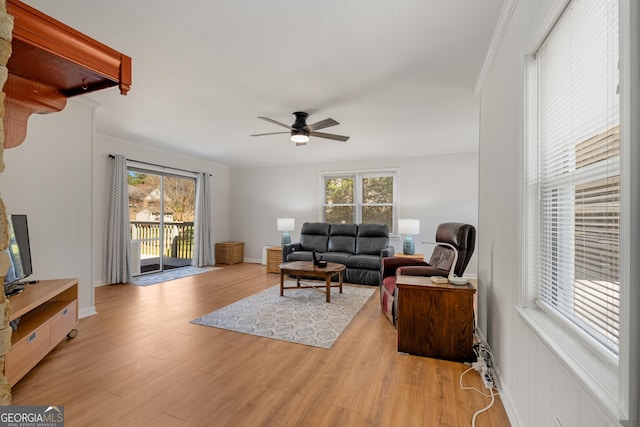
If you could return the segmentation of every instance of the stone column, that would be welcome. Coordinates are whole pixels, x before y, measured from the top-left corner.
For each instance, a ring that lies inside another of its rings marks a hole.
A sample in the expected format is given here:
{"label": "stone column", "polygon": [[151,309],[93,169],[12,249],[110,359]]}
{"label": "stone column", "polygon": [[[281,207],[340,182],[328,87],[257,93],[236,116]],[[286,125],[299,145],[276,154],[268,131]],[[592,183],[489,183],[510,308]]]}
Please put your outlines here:
{"label": "stone column", "polygon": [[[11,329],[9,325],[9,304],[3,288],[0,295],[0,405],[6,406],[11,404],[11,387],[4,373],[4,358],[11,345]],[[7,62],[11,54],[11,40],[13,28],[13,18],[6,11],[6,0],[0,0],[0,88],[3,88],[8,76]],[[5,206],[0,197],[0,278],[4,283],[4,278],[9,267],[9,261],[6,249],[9,241],[7,217]],[[4,92],[0,92],[0,173],[4,171],[3,153],[4,149],[4,116],[5,112],[4,103]]]}

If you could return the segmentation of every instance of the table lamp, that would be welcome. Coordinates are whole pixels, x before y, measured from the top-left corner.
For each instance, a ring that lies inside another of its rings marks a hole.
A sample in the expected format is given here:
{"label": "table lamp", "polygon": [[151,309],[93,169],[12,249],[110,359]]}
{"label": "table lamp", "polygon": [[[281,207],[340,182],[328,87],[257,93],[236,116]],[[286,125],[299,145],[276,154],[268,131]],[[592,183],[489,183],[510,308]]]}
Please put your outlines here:
{"label": "table lamp", "polygon": [[291,239],[288,231],[293,231],[295,228],[295,218],[277,218],[277,230],[283,232],[281,240],[281,247],[291,243]]}
{"label": "table lamp", "polygon": [[420,232],[420,221],[416,219],[400,219],[398,222],[398,230],[399,234],[406,234],[405,240],[403,246],[403,253],[407,255],[413,255],[415,252],[415,244],[412,235],[418,235]]}

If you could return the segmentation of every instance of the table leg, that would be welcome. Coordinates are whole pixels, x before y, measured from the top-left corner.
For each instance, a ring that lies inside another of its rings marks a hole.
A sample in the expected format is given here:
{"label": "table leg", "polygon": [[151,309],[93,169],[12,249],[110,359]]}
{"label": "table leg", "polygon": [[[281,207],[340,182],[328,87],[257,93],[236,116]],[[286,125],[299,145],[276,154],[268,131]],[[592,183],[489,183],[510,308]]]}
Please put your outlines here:
{"label": "table leg", "polygon": [[326,274],[326,302],[329,303],[330,303],[330,299],[331,281],[331,276],[330,274]]}
{"label": "table leg", "polygon": [[284,288],[284,272],[282,269],[280,272],[280,296],[283,296]]}
{"label": "table leg", "polygon": [[342,295],[343,291],[343,271],[340,271],[339,274],[339,291]]}

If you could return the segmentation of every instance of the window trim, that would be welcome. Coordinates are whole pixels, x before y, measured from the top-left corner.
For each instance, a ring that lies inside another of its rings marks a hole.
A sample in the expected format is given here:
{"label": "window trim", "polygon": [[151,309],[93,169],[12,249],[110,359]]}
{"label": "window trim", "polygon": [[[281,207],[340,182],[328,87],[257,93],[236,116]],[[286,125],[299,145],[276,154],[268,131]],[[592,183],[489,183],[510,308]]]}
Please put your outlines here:
{"label": "window trim", "polygon": [[630,233],[639,231],[631,226],[632,215],[640,212],[632,206],[632,192],[638,189],[638,183],[632,189],[632,182],[640,173],[632,168],[632,161],[640,159],[640,150],[631,150],[631,141],[640,136],[640,122],[632,122],[630,118],[640,104],[640,90],[636,85],[638,81],[637,73],[640,66],[637,56],[632,55],[639,47],[635,39],[640,31],[635,27],[640,26],[640,4],[631,4],[633,0],[619,0],[620,98],[620,148],[621,154],[620,171],[621,197],[620,216],[620,335],[618,361],[616,365],[605,362],[587,348],[584,341],[576,337],[569,328],[562,327],[535,304],[531,288],[527,285],[528,227],[532,213],[527,210],[527,196],[530,192],[527,174],[529,157],[528,144],[531,128],[529,124],[531,115],[537,113],[531,101],[529,66],[535,54],[571,0],[559,0],[554,3],[529,44],[522,59],[523,80],[522,143],[518,147],[521,162],[518,200],[521,268],[519,269],[520,287],[519,299],[515,307],[519,317],[532,333],[573,377],[580,386],[611,419],[623,423],[637,418],[640,412],[639,395],[637,375],[640,371],[640,337],[630,329],[633,321],[637,324],[640,314],[631,308],[640,302],[640,290],[632,290],[631,283],[639,280],[640,266],[630,264],[631,257],[640,250],[640,241],[634,241]]}
{"label": "window trim", "polygon": [[516,310],[519,316],[538,339],[560,362],[565,369],[571,372],[595,402],[599,403],[610,414],[617,419],[623,419],[623,413],[619,407],[618,390],[619,375],[617,365],[612,365],[602,360],[595,352],[591,352],[585,345],[585,341],[568,327],[558,322],[548,313],[537,307],[522,307],[516,306]]}
{"label": "window trim", "polygon": [[[398,170],[394,168],[392,169],[375,169],[346,171],[326,172],[321,172],[319,177],[321,191],[320,216],[321,220],[326,222],[325,211],[326,204],[325,183],[325,178],[337,178],[354,177],[354,204],[335,204],[332,206],[354,206],[354,213],[353,224],[359,224],[362,220],[362,208],[365,204],[362,201],[362,179],[372,177],[382,177],[389,176],[393,177],[392,225],[390,230],[390,236],[397,235],[396,230],[397,226],[398,174]],[[373,204],[369,206],[379,205]]]}

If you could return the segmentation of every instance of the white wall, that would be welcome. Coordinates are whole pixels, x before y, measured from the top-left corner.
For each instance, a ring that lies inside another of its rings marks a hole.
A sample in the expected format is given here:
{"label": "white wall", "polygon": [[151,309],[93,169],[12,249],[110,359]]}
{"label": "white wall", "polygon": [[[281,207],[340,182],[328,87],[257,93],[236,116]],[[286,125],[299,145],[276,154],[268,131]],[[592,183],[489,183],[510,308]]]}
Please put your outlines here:
{"label": "white wall", "polygon": [[93,285],[104,284],[104,262],[106,223],[110,191],[111,161],[107,154],[122,154],[130,158],[193,171],[206,171],[212,173],[212,200],[213,231],[215,240],[229,240],[229,168],[205,160],[147,148],[137,144],[94,134],[93,117],[95,104],[79,98],[70,100],[62,112],[45,115],[34,115],[29,119],[27,138],[20,146],[6,150],[3,157],[7,168],[0,176],[0,189],[9,213],[24,213],[28,216],[34,273],[33,279],[79,277],[79,311],[81,317],[95,314]]}
{"label": "white wall", "polygon": [[94,265],[93,278],[94,286],[105,284],[105,259],[107,220],[111,187],[111,167],[113,159],[109,158],[109,154],[122,154],[129,159],[141,161],[197,172],[211,172],[212,196],[211,206],[212,214],[212,231],[215,241],[224,241],[229,239],[229,168],[212,162],[164,151],[149,148],[142,145],[109,137],[101,134],[96,134],[93,153],[93,219],[93,261]]}
{"label": "white wall", "polygon": [[[293,166],[232,169],[231,174],[230,209],[233,214],[230,221],[231,229],[230,236],[233,240],[245,242],[245,260],[260,263],[263,245],[280,245],[281,232],[276,231],[276,218],[285,216],[296,219],[296,230],[290,233],[293,242],[299,241],[299,234],[302,223],[308,221],[321,221],[322,188],[320,174],[327,172],[397,169],[398,191],[398,218],[409,218],[420,219],[421,234],[414,237],[417,252],[424,253],[429,257],[433,246],[421,245],[422,241],[434,241],[436,226],[441,222],[456,221],[477,225],[477,201],[478,153],[463,153],[431,156],[309,164]],[[475,253],[465,274],[475,275],[477,263]],[[402,252],[402,239],[397,237],[390,242],[398,252]]]}
{"label": "white wall", "polygon": [[524,57],[536,45],[535,41],[548,13],[555,8],[556,13],[561,2],[550,0],[514,0],[506,3],[514,8],[494,59],[481,88],[479,179],[479,227],[481,231],[478,245],[479,327],[486,336],[492,348],[501,387],[501,395],[514,426],[620,426],[615,414],[608,410],[562,360],[529,328],[516,311],[522,292],[523,221],[522,200],[524,129]]}
{"label": "white wall", "polygon": [[91,104],[79,101],[70,101],[62,112],[44,115],[32,115],[28,123],[27,136],[23,144],[4,151],[5,172],[0,175],[0,188],[8,213],[23,213],[28,215],[33,271],[32,279],[79,278],[79,303],[81,315],[92,312],[93,302],[93,292],[91,284],[91,269],[92,261],[90,251],[92,245],[91,230],[91,158],[93,127],[93,108]]}

